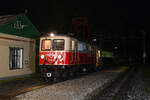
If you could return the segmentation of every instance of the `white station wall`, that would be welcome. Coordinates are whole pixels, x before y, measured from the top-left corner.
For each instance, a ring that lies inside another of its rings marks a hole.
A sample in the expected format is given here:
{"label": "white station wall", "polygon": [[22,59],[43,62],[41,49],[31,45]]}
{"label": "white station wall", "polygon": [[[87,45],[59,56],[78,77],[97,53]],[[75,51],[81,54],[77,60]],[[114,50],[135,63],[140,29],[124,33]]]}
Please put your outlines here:
{"label": "white station wall", "polygon": [[[8,35],[1,33],[0,34],[0,78],[10,77],[15,76],[29,74],[31,74],[35,72],[35,56],[36,52],[35,47],[35,40],[28,38],[21,37],[12,35]],[[23,69],[16,69],[10,70],[9,67],[9,47],[14,47],[23,48]]]}

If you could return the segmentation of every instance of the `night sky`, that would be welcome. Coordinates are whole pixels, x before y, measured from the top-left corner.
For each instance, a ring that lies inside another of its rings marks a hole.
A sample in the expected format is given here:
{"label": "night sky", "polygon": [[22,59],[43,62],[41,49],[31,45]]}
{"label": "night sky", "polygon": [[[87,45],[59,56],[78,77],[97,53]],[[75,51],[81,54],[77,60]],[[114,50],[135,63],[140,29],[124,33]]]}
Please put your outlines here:
{"label": "night sky", "polygon": [[[55,25],[55,27],[66,26],[63,24],[71,24],[71,21],[72,17],[88,17],[89,21],[89,25],[90,24],[92,28],[92,32],[96,31],[100,32],[104,31],[105,32],[114,32],[114,33],[118,32],[122,33],[126,33],[137,30],[137,28],[142,30],[143,29],[147,31],[149,30],[148,25],[150,21],[149,18],[150,15],[149,10],[149,2],[143,1],[145,0],[140,1],[136,0],[92,0],[94,1],[88,0],[40,0],[35,2],[34,0],[23,0],[25,1],[16,0],[10,1],[12,0],[3,0],[1,4],[0,10],[0,14],[22,13],[26,8],[28,11],[28,16],[32,21],[35,25],[40,27],[40,31],[43,26],[43,25],[48,24],[49,28]],[[46,28],[41,31],[48,30],[47,26]]]}
{"label": "night sky", "polygon": [[149,50],[149,41],[150,35],[149,37],[150,28],[149,30],[150,16],[150,8],[148,0],[147,1],[141,0],[140,1],[136,0],[36,0],[38,1],[32,0],[3,0],[5,1],[1,1],[0,12],[1,15],[8,14],[14,14],[23,13],[26,8],[28,11],[27,15],[32,22],[42,34],[43,33],[49,32],[54,30],[68,32],[70,29],[73,17],[87,17],[88,19],[90,28],[91,36],[93,38],[92,33],[95,33],[96,37],[100,37],[97,39],[99,43],[102,42],[103,48],[105,48],[111,50],[116,46],[118,46],[118,52],[124,52],[121,54],[126,55],[137,55],[141,56],[143,51],[143,34],[146,33],[145,37],[146,45],[146,50],[148,56],[150,51]]}

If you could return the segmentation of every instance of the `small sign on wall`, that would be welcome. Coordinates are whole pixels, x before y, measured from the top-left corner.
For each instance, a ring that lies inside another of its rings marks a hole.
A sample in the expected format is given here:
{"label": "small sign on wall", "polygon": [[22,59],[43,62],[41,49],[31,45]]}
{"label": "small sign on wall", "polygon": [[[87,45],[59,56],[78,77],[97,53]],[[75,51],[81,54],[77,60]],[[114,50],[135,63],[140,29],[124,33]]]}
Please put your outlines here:
{"label": "small sign on wall", "polygon": [[25,64],[29,64],[29,61],[27,60],[25,60]]}

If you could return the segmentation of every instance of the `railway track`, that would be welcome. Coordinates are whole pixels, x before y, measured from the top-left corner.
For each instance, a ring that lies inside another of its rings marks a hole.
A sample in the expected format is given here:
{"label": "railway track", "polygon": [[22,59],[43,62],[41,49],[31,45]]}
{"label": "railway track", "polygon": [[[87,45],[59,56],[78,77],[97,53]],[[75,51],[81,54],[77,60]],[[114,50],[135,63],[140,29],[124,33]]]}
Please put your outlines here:
{"label": "railway track", "polygon": [[148,100],[146,96],[145,90],[144,83],[145,82],[141,81],[141,72],[139,71],[140,69],[135,67],[131,67],[133,68],[128,69],[128,71],[123,74],[117,79],[110,84],[106,86],[107,87],[103,89],[103,90],[96,93],[95,96],[94,96],[89,100]]}
{"label": "railway track", "polygon": [[[21,88],[15,91],[11,91],[6,93],[2,95],[0,95],[0,100],[15,100],[15,96],[25,93],[31,91],[45,87],[50,85],[55,84],[59,82],[59,83],[64,81],[66,80],[58,80],[54,81],[49,81],[45,82],[41,81],[41,82],[36,84],[36,83],[32,85],[27,86],[23,88]],[[70,80],[77,78],[79,77],[75,77],[73,78],[67,79]],[[82,77],[81,75],[80,77]]]}
{"label": "railway track", "polygon": [[48,85],[53,84],[53,83],[42,82],[42,83],[37,84],[33,85],[23,88],[19,89],[15,91],[11,91],[6,94],[0,95],[0,100],[14,100],[14,97],[20,94],[22,94],[30,91],[44,87]]}
{"label": "railway track", "polygon": [[[43,82],[43,80],[38,83],[35,83],[35,81],[32,85],[28,85],[23,88],[18,89],[16,90],[12,90],[3,94],[0,94],[0,100],[16,100],[14,99],[15,97],[15,96],[25,93],[31,91],[41,88],[45,87],[49,85],[55,84],[59,82],[59,83],[65,81],[65,80],[59,80],[51,81]],[[73,77],[66,80],[71,80],[72,80],[76,78],[83,77],[81,76],[86,75],[88,74],[84,74],[82,72],[80,76]]]}
{"label": "railway track", "polygon": [[[59,83],[64,82],[61,80],[53,82],[47,82],[37,81],[37,80],[33,82],[30,81],[30,83],[34,83],[29,85],[28,85],[24,87],[24,86],[21,85],[20,87],[20,83],[22,84],[27,84],[23,82],[19,82],[19,84],[16,84],[17,87],[19,87],[19,89],[15,87],[15,89],[18,89],[16,90],[11,90],[10,93],[7,89],[8,92],[6,92],[2,94],[3,90],[4,90],[6,89],[1,90],[3,88],[0,88],[0,92],[1,92],[0,95],[0,100],[15,100],[15,97],[21,94],[34,90],[42,88],[47,86],[50,85],[60,82]],[[110,70],[108,70],[106,69],[106,73],[105,72],[105,71],[99,72],[101,73],[100,77],[96,76],[99,78],[97,78],[98,80],[101,76],[101,80],[99,81],[103,81],[107,80],[107,75],[112,75],[108,73],[112,73],[108,71]],[[86,75],[90,75],[90,73],[88,74],[82,74],[76,77],[68,79],[69,80],[73,80],[77,78],[81,78],[81,77]],[[74,87],[75,81],[74,84],[72,84]],[[94,83],[97,82],[96,80]],[[91,72],[92,76],[93,76],[93,75]],[[91,84],[90,82],[89,86]],[[78,81],[77,83],[79,84]],[[88,82],[83,82],[86,83]],[[13,85],[9,86],[10,87]],[[114,71],[113,73],[115,73]],[[117,71],[116,73],[118,73]],[[105,77],[105,73],[106,75]],[[99,84],[101,84],[100,82]],[[95,98],[94,100],[96,100]],[[89,82],[89,79],[88,80]],[[29,83],[29,80],[28,81]],[[21,87],[23,88],[20,88]]]}

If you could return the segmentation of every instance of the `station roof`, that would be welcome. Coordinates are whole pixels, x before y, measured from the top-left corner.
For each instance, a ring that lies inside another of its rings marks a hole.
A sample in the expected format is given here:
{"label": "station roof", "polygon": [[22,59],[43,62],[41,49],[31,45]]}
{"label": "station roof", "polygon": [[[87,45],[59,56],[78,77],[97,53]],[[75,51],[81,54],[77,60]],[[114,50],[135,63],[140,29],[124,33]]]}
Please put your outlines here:
{"label": "station roof", "polygon": [[0,16],[0,33],[4,33],[7,34],[20,36],[25,37],[32,38],[36,38],[40,37],[40,33],[35,27],[32,23],[27,17],[25,14],[20,14],[16,15],[8,15]]}

